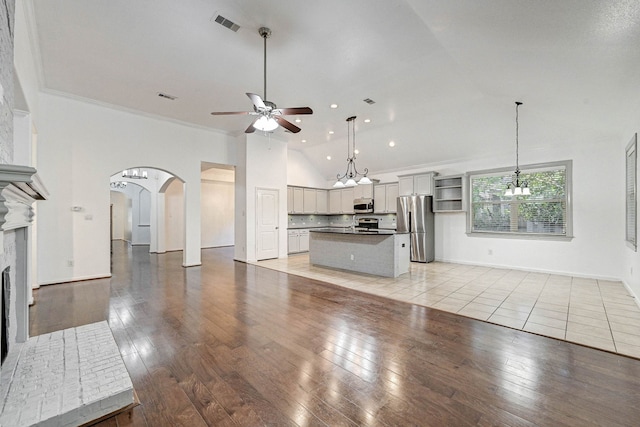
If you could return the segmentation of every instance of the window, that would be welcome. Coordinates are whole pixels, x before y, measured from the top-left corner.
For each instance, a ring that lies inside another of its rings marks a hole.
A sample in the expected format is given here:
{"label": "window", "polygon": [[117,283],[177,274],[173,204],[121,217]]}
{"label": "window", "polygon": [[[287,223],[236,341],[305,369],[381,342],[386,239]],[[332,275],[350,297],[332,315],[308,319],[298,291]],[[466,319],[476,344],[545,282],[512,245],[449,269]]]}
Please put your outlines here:
{"label": "window", "polygon": [[637,135],[636,133],[627,146],[626,151],[626,236],[625,238],[627,243],[634,251],[637,250],[637,219],[636,215],[637,211],[636,189],[637,171]]}
{"label": "window", "polygon": [[492,234],[547,237],[572,237],[571,192],[571,161],[558,162],[521,167],[520,179],[527,182],[531,191],[530,196],[504,196],[505,190],[514,177],[513,170],[502,169],[498,170],[469,172],[469,183],[471,206],[469,210],[469,233],[474,234]]}

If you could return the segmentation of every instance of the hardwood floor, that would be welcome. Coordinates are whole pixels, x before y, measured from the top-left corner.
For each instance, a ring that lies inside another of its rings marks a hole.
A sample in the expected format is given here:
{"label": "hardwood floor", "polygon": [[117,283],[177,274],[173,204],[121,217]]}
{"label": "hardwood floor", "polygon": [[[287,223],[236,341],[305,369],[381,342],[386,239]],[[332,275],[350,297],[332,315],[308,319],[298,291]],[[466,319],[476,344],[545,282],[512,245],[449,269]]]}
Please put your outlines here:
{"label": "hardwood floor", "polygon": [[149,256],[147,247],[131,247],[114,244],[113,278],[43,287],[36,292],[36,303],[31,309],[31,336],[101,320],[108,320],[141,402],[130,419],[123,415],[103,422],[99,426],[147,425],[152,426],[199,426],[378,425],[463,426],[469,425],[552,426],[636,426],[640,417],[640,360],[633,359],[483,322],[432,309],[370,295],[232,260],[232,248],[202,250],[202,267],[181,268],[181,252]]}

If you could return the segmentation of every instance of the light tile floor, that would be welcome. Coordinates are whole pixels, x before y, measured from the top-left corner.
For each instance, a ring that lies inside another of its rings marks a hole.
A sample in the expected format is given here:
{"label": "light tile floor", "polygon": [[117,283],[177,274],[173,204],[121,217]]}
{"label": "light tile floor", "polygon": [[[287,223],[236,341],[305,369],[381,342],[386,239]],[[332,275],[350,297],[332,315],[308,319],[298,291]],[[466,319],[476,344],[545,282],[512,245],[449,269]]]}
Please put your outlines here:
{"label": "light tile floor", "polygon": [[621,282],[608,281],[505,269],[436,262],[426,264],[411,263],[410,272],[395,279],[349,272],[310,265],[308,254],[297,254],[284,259],[258,261],[256,265],[318,280],[376,295],[438,309],[521,330],[640,358],[640,307]]}

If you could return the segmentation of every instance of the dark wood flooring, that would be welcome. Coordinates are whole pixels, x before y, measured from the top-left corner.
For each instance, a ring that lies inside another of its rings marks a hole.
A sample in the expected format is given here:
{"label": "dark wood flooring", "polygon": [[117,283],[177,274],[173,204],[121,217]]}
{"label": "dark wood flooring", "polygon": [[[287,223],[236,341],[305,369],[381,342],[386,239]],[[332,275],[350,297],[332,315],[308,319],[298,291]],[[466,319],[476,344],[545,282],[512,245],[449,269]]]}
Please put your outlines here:
{"label": "dark wood flooring", "polygon": [[465,426],[469,425],[550,426],[640,426],[640,361],[411,304],[393,301],[232,260],[232,248],[202,250],[202,267],[181,268],[181,252],[149,256],[147,248],[115,244],[111,279],[47,286],[36,291],[36,303],[31,309],[31,336],[105,319],[109,322],[141,403],[130,418],[124,415],[102,422],[99,426],[261,426],[317,425],[324,426]]}

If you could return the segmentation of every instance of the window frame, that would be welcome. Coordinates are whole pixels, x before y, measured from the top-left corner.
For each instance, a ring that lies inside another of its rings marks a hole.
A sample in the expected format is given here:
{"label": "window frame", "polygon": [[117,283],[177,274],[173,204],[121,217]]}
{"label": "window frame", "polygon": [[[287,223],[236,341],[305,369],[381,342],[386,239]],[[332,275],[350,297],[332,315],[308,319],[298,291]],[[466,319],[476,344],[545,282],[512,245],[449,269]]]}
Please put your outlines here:
{"label": "window frame", "polygon": [[[637,252],[637,165],[637,134],[636,132],[625,149],[625,241],[627,246]],[[631,210],[634,221],[633,226],[633,240],[630,240],[629,232],[630,222],[629,222]],[[634,158],[633,159],[632,183],[628,181],[632,178],[629,175],[630,157]],[[630,198],[633,199],[633,203],[630,203]]]}
{"label": "window frame", "polygon": [[572,201],[573,197],[572,188],[573,175],[572,170],[572,160],[559,161],[524,165],[520,166],[521,172],[526,173],[532,170],[549,169],[564,167],[566,176],[565,187],[566,209],[566,234],[561,234],[525,232],[499,231],[482,231],[473,229],[473,201],[472,197],[473,193],[472,182],[473,178],[477,176],[502,175],[506,172],[513,174],[513,167],[498,168],[485,170],[480,170],[467,172],[466,178],[467,182],[467,194],[469,206],[467,213],[466,235],[473,237],[506,238],[511,239],[552,240],[569,241],[573,239],[573,216]]}

